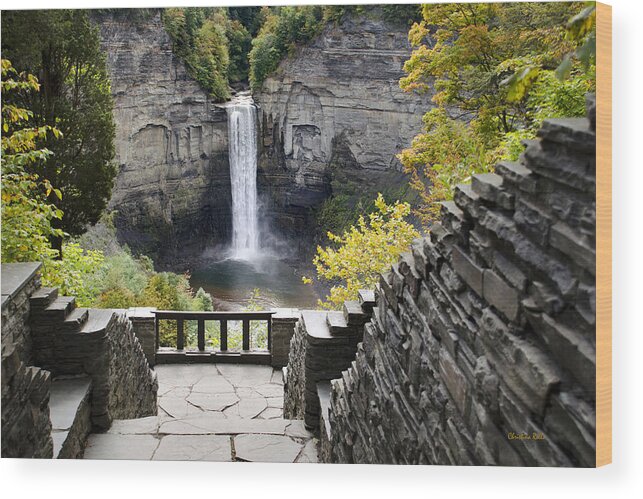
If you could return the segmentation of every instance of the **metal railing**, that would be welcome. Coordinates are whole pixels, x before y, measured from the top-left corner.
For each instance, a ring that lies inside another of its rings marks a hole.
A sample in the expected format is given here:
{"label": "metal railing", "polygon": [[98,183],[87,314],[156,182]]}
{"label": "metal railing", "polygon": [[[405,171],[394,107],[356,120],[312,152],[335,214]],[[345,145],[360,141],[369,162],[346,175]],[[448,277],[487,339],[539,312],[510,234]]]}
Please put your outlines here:
{"label": "metal railing", "polygon": [[[180,362],[186,355],[194,359],[203,359],[208,358],[209,361],[226,360],[230,361],[241,356],[250,362],[264,363],[269,356],[271,349],[271,319],[274,312],[266,311],[231,312],[176,311],[161,310],[152,312],[155,314],[155,335],[157,358],[164,355],[170,361]],[[162,351],[160,343],[160,327],[161,321],[176,321],[176,342],[174,351]],[[267,322],[267,349],[251,350],[251,321]],[[241,351],[235,351],[229,350],[228,345],[229,334],[228,321],[238,321],[242,323],[242,338]],[[206,321],[219,322],[219,350],[206,350]],[[197,350],[191,349],[186,349],[185,321],[197,321]]]}

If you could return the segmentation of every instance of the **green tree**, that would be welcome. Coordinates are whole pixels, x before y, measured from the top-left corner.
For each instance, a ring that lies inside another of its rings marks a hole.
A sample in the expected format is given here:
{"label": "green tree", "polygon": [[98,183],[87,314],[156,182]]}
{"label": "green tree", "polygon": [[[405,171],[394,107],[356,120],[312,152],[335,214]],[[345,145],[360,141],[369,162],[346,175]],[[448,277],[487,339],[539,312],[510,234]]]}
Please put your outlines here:
{"label": "green tree", "polygon": [[[389,206],[380,193],[375,202],[378,211],[369,214],[367,218],[360,216],[357,225],[352,227],[341,235],[327,233],[332,245],[325,248],[319,246],[313,262],[316,269],[318,279],[328,281],[334,284],[324,303],[320,299],[319,306],[326,308],[340,308],[345,300],[356,300],[358,289],[371,288],[376,284],[380,274],[397,261],[400,254],[408,249],[412,241],[419,236],[418,232],[406,219],[410,212],[410,204],[397,202]],[[312,284],[312,279],[304,277],[304,282]]]}
{"label": "green tree", "polygon": [[163,11],[163,18],[165,29],[173,40],[174,52],[184,61],[191,76],[197,80],[212,96],[221,101],[229,99],[228,78],[228,71],[230,60],[226,30],[226,26],[228,22],[225,11],[220,8],[207,8],[192,7],[188,8],[168,8]]}
{"label": "green tree", "polygon": [[407,91],[433,92],[433,101],[436,107],[424,116],[424,131],[415,138],[410,148],[402,152],[399,157],[422,201],[418,214],[425,223],[430,223],[439,212],[437,202],[450,198],[456,184],[469,178],[471,174],[491,170],[500,158],[516,158],[521,148],[519,140],[532,137],[547,112],[551,118],[569,112],[583,114],[578,104],[593,87],[593,75],[573,70],[570,84],[559,84],[552,77],[561,60],[575,47],[575,42],[567,35],[566,21],[583,7],[581,3],[556,3],[466,4],[435,4],[422,6],[423,21],[413,24],[408,37],[415,49],[404,67],[407,75],[400,80],[400,87]]}
{"label": "green tree", "polygon": [[[17,69],[39,75],[40,92],[24,92],[9,99],[9,103],[28,109],[31,113],[29,122],[32,127],[54,127],[62,132],[62,137],[46,136],[44,146],[53,153],[42,160],[28,166],[28,171],[48,180],[62,191],[62,197],[53,202],[63,213],[62,220],[52,219],[53,226],[73,235],[82,234],[87,225],[96,223],[109,199],[116,170],[112,161],[114,154],[114,124],[112,114],[113,105],[104,57],[100,47],[98,31],[89,21],[86,11],[78,10],[3,11],[2,22],[2,53],[10,58]],[[53,240],[55,249],[61,250],[62,239],[55,236]]]}
{"label": "green tree", "polygon": [[233,82],[245,81],[248,79],[249,69],[248,54],[251,48],[252,37],[242,23],[236,20],[229,20],[226,24],[226,36],[228,40],[230,63],[228,69],[228,81]]}
{"label": "green tree", "polygon": [[54,222],[60,220],[63,214],[53,203],[54,196],[58,201],[62,193],[53,187],[49,181],[32,172],[37,166],[45,161],[52,155],[51,151],[41,146],[49,135],[60,136],[60,131],[48,125],[33,127],[28,125],[33,117],[33,112],[10,103],[16,94],[38,92],[40,87],[36,78],[29,74],[18,74],[9,60],[2,59],[2,135],[0,160],[2,176],[2,262],[41,261],[57,257],[59,252],[51,248],[50,238],[63,236],[62,230],[54,227]]}
{"label": "green tree", "polygon": [[283,6],[272,9],[264,7],[264,22],[257,36],[252,42],[252,49],[249,54],[250,68],[250,84],[253,89],[258,89],[268,75],[276,70],[280,62],[285,56],[293,53],[296,47],[307,42],[320,33],[324,26],[323,19],[323,9],[319,6]]}

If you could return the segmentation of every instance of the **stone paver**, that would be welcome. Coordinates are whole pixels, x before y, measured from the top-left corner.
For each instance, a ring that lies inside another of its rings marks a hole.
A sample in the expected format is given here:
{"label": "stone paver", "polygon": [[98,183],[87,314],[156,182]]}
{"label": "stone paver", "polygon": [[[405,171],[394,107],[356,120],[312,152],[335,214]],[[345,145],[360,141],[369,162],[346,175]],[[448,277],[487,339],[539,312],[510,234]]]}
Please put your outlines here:
{"label": "stone paver", "polygon": [[227,436],[207,435],[208,436],[185,435],[168,435],[160,440],[159,446],[151,460],[164,460],[187,461],[201,460],[208,461],[216,461],[220,462],[231,461],[231,438]]}
{"label": "stone paver", "polygon": [[131,459],[284,462],[317,462],[316,439],[304,428],[303,421],[283,420],[283,373],[266,366],[195,364],[191,365],[160,365],[155,368],[158,375],[158,415],[139,419],[114,421],[108,433],[90,435],[84,458],[93,459]]}
{"label": "stone paver", "polygon": [[288,437],[279,435],[260,435],[245,434],[234,437],[234,442],[236,458],[240,460],[254,462],[271,462],[290,463],[294,462],[302,449],[303,445],[294,441]]}
{"label": "stone paver", "polygon": [[134,435],[112,434],[107,433],[105,434],[94,434],[90,435],[84,454],[84,459],[119,459],[142,460],[150,460],[160,443],[159,439],[151,435]]}

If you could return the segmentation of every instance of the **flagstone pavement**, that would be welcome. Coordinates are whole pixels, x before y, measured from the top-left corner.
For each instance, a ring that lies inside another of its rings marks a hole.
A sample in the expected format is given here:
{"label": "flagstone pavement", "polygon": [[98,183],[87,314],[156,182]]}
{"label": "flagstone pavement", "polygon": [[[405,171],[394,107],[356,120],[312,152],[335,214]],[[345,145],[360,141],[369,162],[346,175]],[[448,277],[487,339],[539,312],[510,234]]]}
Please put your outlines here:
{"label": "flagstone pavement", "polygon": [[115,420],[108,432],[89,436],[84,459],[186,460],[306,463],[317,462],[317,441],[304,427],[302,420],[283,420],[283,387],[282,372],[268,366],[225,364],[194,364],[190,365],[160,365],[155,367],[158,377],[158,415],[133,420]]}

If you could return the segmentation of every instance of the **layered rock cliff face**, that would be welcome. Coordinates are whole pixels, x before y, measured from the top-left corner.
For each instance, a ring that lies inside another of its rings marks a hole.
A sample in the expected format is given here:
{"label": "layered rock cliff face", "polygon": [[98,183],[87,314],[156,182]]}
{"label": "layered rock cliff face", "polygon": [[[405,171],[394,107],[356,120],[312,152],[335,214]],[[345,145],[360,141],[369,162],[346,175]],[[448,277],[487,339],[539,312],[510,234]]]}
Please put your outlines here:
{"label": "layered rock cliff face", "polygon": [[114,11],[93,15],[100,31],[111,80],[116,128],[115,149],[119,168],[109,208],[119,211],[115,221],[119,240],[132,248],[163,260],[173,260],[209,245],[223,243],[229,239],[231,220],[231,203],[226,114],[187,73],[184,65],[172,52],[171,40],[164,30],[159,11],[137,16],[131,11]]}
{"label": "layered rock cliff face", "polygon": [[[321,35],[284,62],[254,96],[259,108],[260,138],[258,185],[263,226],[289,241],[300,257],[314,232],[312,213],[332,192],[332,183],[358,191],[366,187],[373,192],[406,182],[395,154],[408,145],[421,126],[421,116],[429,107],[429,97],[403,93],[398,86],[404,62],[411,54],[406,27],[377,20],[347,18],[339,25],[329,25]],[[94,14],[105,48],[115,104],[117,177],[109,208],[117,210],[116,224],[119,241],[164,263],[185,259],[209,246],[229,244],[231,229],[231,195],[228,156],[227,115],[187,73],[184,65],[172,52],[172,42],[163,27],[159,11],[141,15],[129,10]]]}
{"label": "layered rock cliff face", "polygon": [[430,106],[429,97],[405,93],[399,87],[399,78],[404,75],[402,67],[411,54],[406,27],[368,18],[347,18],[340,25],[331,24],[313,41],[282,62],[277,72],[267,79],[255,98],[260,108],[262,152],[259,163],[259,183],[267,214],[280,233],[296,238],[310,230],[310,208],[319,205],[332,191],[331,183],[362,189],[367,186],[374,191],[404,182],[401,166],[395,155],[408,145],[420,129],[422,116]]}

